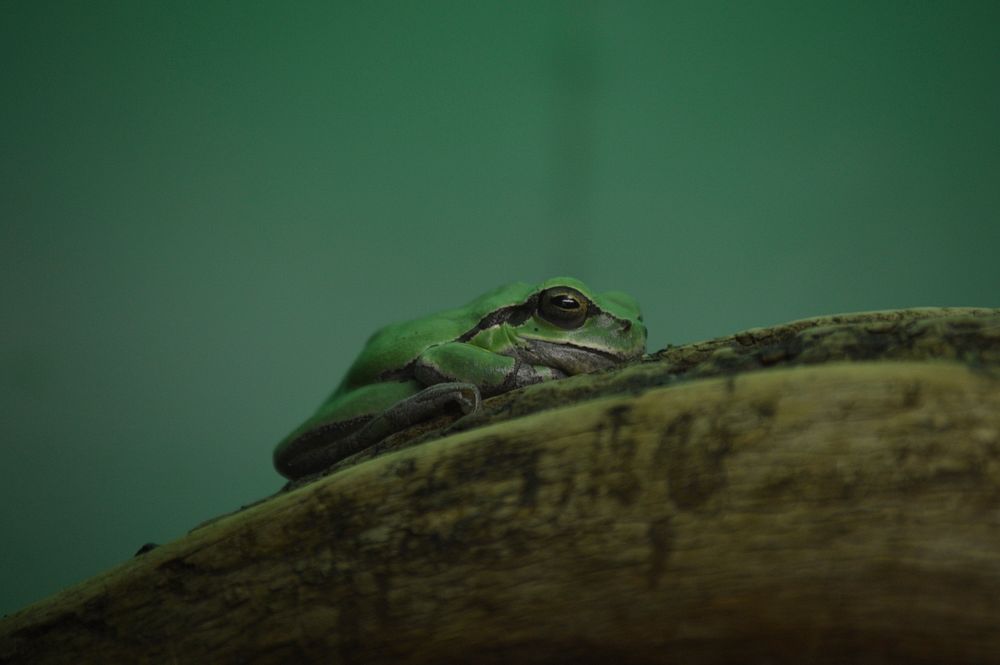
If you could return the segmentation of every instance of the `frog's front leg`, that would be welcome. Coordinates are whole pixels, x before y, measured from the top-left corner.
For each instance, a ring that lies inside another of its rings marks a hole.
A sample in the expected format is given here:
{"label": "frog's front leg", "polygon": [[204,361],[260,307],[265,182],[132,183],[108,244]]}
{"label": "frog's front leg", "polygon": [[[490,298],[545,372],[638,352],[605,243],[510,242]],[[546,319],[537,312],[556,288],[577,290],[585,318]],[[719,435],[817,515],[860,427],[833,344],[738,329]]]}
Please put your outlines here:
{"label": "frog's front leg", "polygon": [[482,396],[488,397],[543,381],[565,377],[564,373],[551,367],[531,365],[515,357],[500,354],[467,343],[453,342],[432,347],[423,352],[416,360],[414,366],[414,376],[423,385],[445,384],[453,382],[469,383],[477,386]]}

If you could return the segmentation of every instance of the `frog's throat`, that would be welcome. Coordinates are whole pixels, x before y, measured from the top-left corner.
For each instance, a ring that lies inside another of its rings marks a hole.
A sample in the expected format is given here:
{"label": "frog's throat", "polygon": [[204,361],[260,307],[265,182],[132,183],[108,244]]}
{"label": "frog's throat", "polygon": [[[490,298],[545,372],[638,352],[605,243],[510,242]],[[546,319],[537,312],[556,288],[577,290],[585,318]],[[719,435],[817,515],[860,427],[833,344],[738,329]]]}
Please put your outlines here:
{"label": "frog's throat", "polygon": [[605,350],[591,348],[563,341],[558,343],[529,338],[522,340],[522,344],[511,350],[511,355],[515,355],[525,363],[550,367],[571,375],[611,368],[628,360],[630,356],[623,354],[615,354]]}

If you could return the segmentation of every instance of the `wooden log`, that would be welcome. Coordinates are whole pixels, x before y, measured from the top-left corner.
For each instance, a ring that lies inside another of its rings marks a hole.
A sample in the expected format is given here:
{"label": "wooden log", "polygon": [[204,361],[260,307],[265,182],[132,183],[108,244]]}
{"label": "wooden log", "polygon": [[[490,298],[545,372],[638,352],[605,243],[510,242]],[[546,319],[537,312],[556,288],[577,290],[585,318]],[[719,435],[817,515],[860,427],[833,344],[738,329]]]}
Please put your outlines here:
{"label": "wooden log", "polygon": [[689,381],[624,397],[606,397],[457,434],[366,461],[209,525],[7,618],[0,625],[0,663],[124,662],[523,663],[1000,663],[1000,381],[990,370],[944,361],[878,362],[795,367]]}

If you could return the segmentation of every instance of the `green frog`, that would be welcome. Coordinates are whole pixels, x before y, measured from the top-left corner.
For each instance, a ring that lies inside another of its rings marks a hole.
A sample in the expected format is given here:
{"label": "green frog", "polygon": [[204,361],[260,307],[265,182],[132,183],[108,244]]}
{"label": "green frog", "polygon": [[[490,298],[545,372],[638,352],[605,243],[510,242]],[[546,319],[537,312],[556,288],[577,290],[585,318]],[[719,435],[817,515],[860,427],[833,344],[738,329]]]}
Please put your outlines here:
{"label": "green frog", "polygon": [[383,328],[370,338],[338,387],[310,418],[279,443],[274,452],[274,465],[283,476],[294,479],[321,471],[403,429],[456,406],[465,414],[475,413],[484,398],[540,382],[605,369],[640,357],[645,351],[646,331],[637,301],[622,292],[593,293],[582,281],[562,276],[536,285],[517,282],[503,286],[480,296],[463,307]]}

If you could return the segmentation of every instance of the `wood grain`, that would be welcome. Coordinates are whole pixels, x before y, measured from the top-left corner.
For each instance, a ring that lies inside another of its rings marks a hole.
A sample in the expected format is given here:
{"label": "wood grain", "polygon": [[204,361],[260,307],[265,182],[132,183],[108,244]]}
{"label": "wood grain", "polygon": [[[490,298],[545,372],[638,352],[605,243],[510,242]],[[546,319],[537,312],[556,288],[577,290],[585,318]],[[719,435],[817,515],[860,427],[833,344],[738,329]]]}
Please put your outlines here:
{"label": "wood grain", "polygon": [[605,397],[461,433],[373,459],[220,520],[0,622],[0,663],[116,662],[533,663],[1000,663],[1000,382],[990,371],[944,361],[905,362],[875,361],[784,368],[685,382],[626,397]]}

